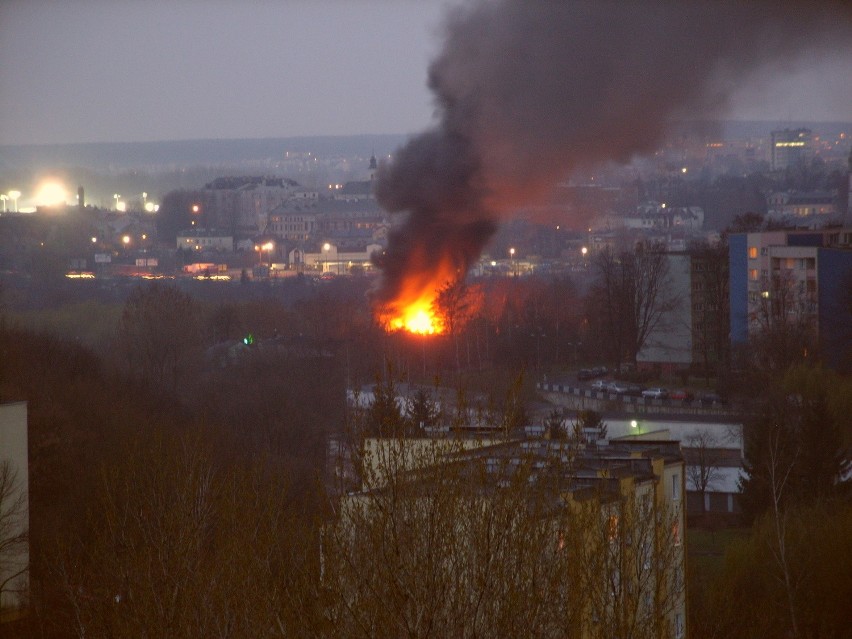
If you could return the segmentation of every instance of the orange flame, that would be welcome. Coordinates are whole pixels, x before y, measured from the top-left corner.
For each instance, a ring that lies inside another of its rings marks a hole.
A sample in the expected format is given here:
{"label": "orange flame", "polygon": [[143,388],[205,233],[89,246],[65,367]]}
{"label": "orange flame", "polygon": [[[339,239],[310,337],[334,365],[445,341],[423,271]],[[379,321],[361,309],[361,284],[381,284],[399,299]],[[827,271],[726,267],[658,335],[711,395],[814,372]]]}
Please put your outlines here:
{"label": "orange flame", "polygon": [[441,290],[455,276],[455,271],[449,259],[434,269],[427,271],[416,271],[407,274],[395,298],[378,309],[377,314],[378,321],[389,331],[404,330],[414,334],[425,335],[442,334],[446,329],[443,320],[435,306],[435,302]]}

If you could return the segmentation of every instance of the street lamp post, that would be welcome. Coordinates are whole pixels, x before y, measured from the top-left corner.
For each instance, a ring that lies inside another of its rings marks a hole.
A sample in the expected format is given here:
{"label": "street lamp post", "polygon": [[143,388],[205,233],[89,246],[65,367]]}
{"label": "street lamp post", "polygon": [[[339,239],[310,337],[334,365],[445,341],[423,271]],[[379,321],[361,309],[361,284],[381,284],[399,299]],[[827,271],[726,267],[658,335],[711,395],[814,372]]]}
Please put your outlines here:
{"label": "street lamp post", "polygon": [[[267,251],[270,262],[269,266],[271,271],[272,261],[272,252],[274,248],[274,244],[271,242],[267,242],[260,248]],[[262,252],[261,255],[262,258]]]}
{"label": "street lamp post", "polygon": [[2,200],[3,206],[3,213],[7,212],[7,205],[6,203],[9,198],[6,194],[0,194],[0,200]]}
{"label": "street lamp post", "polygon": [[323,257],[323,263],[321,269],[323,273],[327,270],[328,254],[331,248],[331,244],[327,242],[322,245]]}
{"label": "street lamp post", "polygon": [[511,269],[513,277],[517,275],[515,269],[515,263],[514,259],[515,253],[515,249],[516,248],[512,247],[509,249]]}

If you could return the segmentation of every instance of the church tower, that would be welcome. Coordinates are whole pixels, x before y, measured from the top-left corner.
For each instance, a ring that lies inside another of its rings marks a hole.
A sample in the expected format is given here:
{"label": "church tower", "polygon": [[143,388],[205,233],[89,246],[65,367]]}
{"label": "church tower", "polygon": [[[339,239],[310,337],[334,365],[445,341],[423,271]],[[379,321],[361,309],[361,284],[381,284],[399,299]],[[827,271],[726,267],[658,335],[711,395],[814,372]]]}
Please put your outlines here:
{"label": "church tower", "polygon": [[[377,169],[377,161],[374,151],[371,156],[369,166],[369,176],[370,182],[373,182],[375,177],[375,173]],[[852,155],[850,155],[850,165],[852,165]]]}

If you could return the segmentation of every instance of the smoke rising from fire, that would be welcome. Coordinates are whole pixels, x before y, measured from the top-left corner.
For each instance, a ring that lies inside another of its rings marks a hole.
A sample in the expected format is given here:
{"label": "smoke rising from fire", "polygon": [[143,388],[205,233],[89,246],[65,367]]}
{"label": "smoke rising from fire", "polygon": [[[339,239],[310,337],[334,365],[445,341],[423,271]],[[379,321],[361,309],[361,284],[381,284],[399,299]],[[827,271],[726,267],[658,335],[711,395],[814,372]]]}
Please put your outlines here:
{"label": "smoke rising from fire", "polygon": [[610,161],[623,162],[655,148],[675,120],[708,118],[723,114],[728,97],[745,77],[772,62],[775,72],[800,53],[813,47],[847,46],[852,28],[852,13],[843,2],[759,1],[613,1],[569,2],[517,0],[479,0],[452,10],[446,18],[443,49],[429,68],[429,85],[435,96],[437,125],[400,148],[390,163],[380,167],[375,193],[388,211],[407,213],[406,221],[392,232],[387,252],[379,261],[384,277],[376,298],[380,304],[395,301],[414,275],[424,282],[464,274],[491,238],[502,215],[545,194],[552,185],[575,169]]}

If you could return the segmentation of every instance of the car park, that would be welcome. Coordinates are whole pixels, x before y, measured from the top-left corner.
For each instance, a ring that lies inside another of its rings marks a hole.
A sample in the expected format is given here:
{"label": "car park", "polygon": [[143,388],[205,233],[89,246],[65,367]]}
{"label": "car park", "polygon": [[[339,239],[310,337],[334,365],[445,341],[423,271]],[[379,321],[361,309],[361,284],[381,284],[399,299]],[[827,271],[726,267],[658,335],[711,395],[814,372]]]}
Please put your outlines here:
{"label": "car park", "polygon": [[667,389],[660,387],[652,387],[642,391],[641,395],[643,398],[660,399],[666,399],[669,395]]}
{"label": "car park", "polygon": [[629,389],[628,385],[624,384],[623,382],[613,381],[608,384],[607,392],[619,395],[623,395],[627,393]]}
{"label": "car park", "polygon": [[700,403],[704,406],[722,405],[726,403],[722,397],[715,393],[705,393],[699,397]]}
{"label": "car park", "polygon": [[676,389],[669,392],[669,399],[676,401],[680,401],[684,403],[688,403],[692,401],[694,397],[693,393],[687,390]]}

